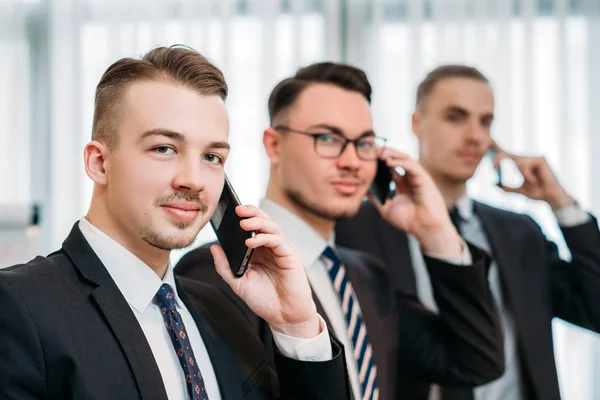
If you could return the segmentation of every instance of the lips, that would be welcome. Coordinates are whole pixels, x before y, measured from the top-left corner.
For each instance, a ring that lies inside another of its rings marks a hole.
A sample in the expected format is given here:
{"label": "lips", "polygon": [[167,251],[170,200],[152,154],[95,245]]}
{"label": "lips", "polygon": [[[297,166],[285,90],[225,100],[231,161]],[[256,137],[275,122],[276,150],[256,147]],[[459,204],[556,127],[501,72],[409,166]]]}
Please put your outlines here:
{"label": "lips", "polygon": [[360,186],[360,182],[355,180],[338,180],[336,181],[332,181],[331,184],[338,192],[345,195],[349,195],[353,194],[358,190]]}
{"label": "lips", "polygon": [[190,222],[197,218],[201,208],[198,204],[190,203],[175,203],[173,204],[166,204],[161,206],[170,216],[177,220],[184,222]]}
{"label": "lips", "polygon": [[476,152],[464,151],[466,152],[462,152],[458,153],[459,157],[464,160],[469,161],[477,161],[479,160],[481,156],[480,153]]}

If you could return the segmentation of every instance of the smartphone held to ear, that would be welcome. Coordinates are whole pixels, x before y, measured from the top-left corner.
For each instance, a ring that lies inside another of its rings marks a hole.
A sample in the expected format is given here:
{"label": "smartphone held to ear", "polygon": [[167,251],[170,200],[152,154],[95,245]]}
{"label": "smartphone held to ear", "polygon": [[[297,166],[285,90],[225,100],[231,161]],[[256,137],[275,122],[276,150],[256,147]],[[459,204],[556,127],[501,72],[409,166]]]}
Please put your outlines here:
{"label": "smartphone held to ear", "polygon": [[210,221],[218,240],[226,255],[234,276],[238,278],[244,275],[248,268],[253,249],[248,248],[245,243],[246,240],[255,236],[256,231],[246,231],[239,225],[242,218],[237,215],[235,208],[241,204],[231,184],[225,174],[225,181],[223,190],[215,211]]}
{"label": "smartphone held to ear", "polygon": [[[523,176],[519,170],[517,166],[513,160],[507,157],[508,158],[501,158],[498,168],[495,168],[496,173],[497,177],[497,184],[507,187],[516,188],[521,186],[524,182]],[[488,151],[488,155],[493,162],[496,156],[496,152],[493,148]]]}
{"label": "smartphone held to ear", "polygon": [[393,172],[391,168],[387,166],[386,162],[383,160],[377,160],[377,172],[372,184],[369,189],[369,193],[373,195],[381,204],[384,204],[387,199],[390,198],[394,191],[391,188]]}

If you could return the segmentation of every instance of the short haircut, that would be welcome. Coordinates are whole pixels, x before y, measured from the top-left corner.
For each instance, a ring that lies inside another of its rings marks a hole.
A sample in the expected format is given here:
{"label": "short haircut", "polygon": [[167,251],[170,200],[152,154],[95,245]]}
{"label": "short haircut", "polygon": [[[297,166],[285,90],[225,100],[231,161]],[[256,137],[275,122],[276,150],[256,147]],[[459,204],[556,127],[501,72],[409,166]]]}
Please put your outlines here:
{"label": "short haircut", "polygon": [[228,93],[228,88],[222,72],[205,57],[192,49],[185,46],[177,45],[168,48],[162,47],[155,48],[144,55],[141,59],[125,58],[118,60],[105,71],[96,89],[94,113],[92,132],[92,140],[102,141],[110,148],[116,147],[119,142],[117,127],[122,114],[122,100],[127,89],[132,83],[147,81],[154,81],[178,84],[191,89],[203,95],[217,95],[225,101]]}
{"label": "short haircut", "polygon": [[270,95],[268,103],[269,115],[271,124],[273,124],[274,118],[283,111],[286,111],[309,85],[316,83],[323,83],[330,84],[351,91],[357,92],[363,95],[370,104],[372,91],[371,86],[364,71],[358,68],[349,65],[330,62],[323,62],[309,65],[298,70],[294,76],[283,80],[273,89]]}
{"label": "short haircut", "polygon": [[429,72],[423,81],[418,86],[416,98],[416,107],[420,108],[434,89],[436,84],[443,80],[454,78],[468,78],[487,83],[489,84],[488,79],[478,70],[476,68],[464,65],[442,65]]}

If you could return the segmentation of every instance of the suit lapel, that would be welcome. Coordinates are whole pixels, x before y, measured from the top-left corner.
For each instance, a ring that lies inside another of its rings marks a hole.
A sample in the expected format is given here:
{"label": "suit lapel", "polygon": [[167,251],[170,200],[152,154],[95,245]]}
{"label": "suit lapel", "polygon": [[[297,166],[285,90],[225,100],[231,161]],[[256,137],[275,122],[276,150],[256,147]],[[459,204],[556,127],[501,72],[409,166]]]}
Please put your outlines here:
{"label": "suit lapel", "polygon": [[129,305],[108,273],[106,269],[87,242],[76,224],[63,244],[63,248],[83,277],[97,286],[93,291],[92,295],[120,344],[124,354],[131,368],[137,384],[142,400],[168,400],[161,375],[149,345],[146,340],[144,334]]}
{"label": "suit lapel", "polygon": [[95,299],[108,322],[113,332],[119,341],[135,377],[142,399],[147,400],[166,400],[167,397],[160,372],[143,332],[125,299],[122,296],[115,283],[111,279],[98,287],[93,293]]}
{"label": "suit lapel", "polygon": [[378,242],[381,247],[381,252],[385,258],[384,262],[388,267],[388,273],[391,277],[395,288],[400,288],[405,293],[417,296],[417,292],[415,275],[413,270],[407,235],[403,232],[397,229],[385,221],[380,216],[376,216],[371,222],[375,225],[373,230]]}
{"label": "suit lapel", "polygon": [[520,248],[519,238],[515,236],[510,226],[507,226],[506,219],[496,213],[497,211],[478,202],[474,202],[474,209],[481,221],[486,234],[489,239],[493,259],[499,270],[500,277],[502,281],[502,290],[507,296],[506,300],[511,307],[510,308],[514,314],[516,310],[515,305],[521,304],[522,282],[521,275],[522,274],[518,249]]}

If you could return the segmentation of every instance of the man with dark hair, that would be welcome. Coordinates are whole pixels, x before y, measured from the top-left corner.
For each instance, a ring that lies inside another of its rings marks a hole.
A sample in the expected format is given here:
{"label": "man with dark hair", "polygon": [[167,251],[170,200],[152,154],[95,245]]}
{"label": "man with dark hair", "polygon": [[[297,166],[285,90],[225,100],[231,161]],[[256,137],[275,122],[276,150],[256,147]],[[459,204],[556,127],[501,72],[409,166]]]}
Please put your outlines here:
{"label": "man with dark hair", "polygon": [[[432,177],[443,195],[454,222],[464,238],[489,252],[493,259],[489,276],[490,285],[500,312],[505,344],[505,374],[495,381],[472,390],[442,389],[443,399],[458,400],[522,400],[527,399],[550,400],[560,399],[560,395],[554,358],[551,321],[554,316],[595,332],[600,330],[600,236],[596,219],[582,209],[560,184],[544,158],[513,155],[502,150],[491,140],[490,129],[494,116],[494,98],[488,80],[476,69],[465,66],[442,66],[431,72],[419,86],[416,108],[412,118],[413,130],[419,141],[419,160]],[[370,204],[364,203],[356,217],[339,223],[336,228],[336,243],[361,250],[384,260],[395,287],[418,297],[429,310],[436,312],[440,305],[432,295],[433,278],[422,262],[421,250],[410,230],[384,220]],[[572,256],[571,263],[560,259],[555,244],[546,240],[539,226],[528,216],[499,209],[470,199],[466,193],[466,184],[491,146],[497,152],[494,162],[498,168],[501,158],[508,157],[515,161],[525,180],[521,188],[511,188],[500,185],[502,189],[548,203],[554,212]]]}
{"label": "man with dark hair", "polygon": [[[260,205],[281,227],[286,238],[302,259],[318,308],[345,348],[352,393],[355,399],[421,399],[427,391],[427,386],[412,385],[410,372],[427,379],[454,385],[471,387],[494,379],[501,374],[503,365],[500,326],[486,280],[487,258],[481,250],[468,246],[461,239],[448,217],[443,199],[428,174],[414,161],[402,153],[384,148],[385,140],[377,136],[373,130],[370,107],[371,87],[363,71],[346,65],[330,63],[319,63],[300,69],[296,75],[281,82],[274,88],[269,99],[270,126],[264,131],[263,144],[270,160],[270,178],[265,198]],[[436,286],[436,298],[440,305],[440,316],[428,312],[413,299],[400,296],[391,289],[383,266],[368,255],[333,245],[333,231],[336,220],[355,214],[375,175],[378,158],[384,160],[390,168],[401,167],[407,172],[406,185],[399,185],[398,198],[405,198],[406,202],[380,206],[381,212],[392,221],[405,221],[419,239]],[[190,297],[201,294],[201,282],[218,283],[208,248],[202,247],[185,255],[175,268],[175,273],[183,278]],[[265,322],[254,316],[254,323],[266,342],[271,340]]]}
{"label": "man with dark hair", "polygon": [[252,270],[241,279],[235,279],[220,246],[210,248],[217,271],[246,306],[265,319],[273,335],[277,375],[267,365],[264,346],[235,301],[210,285],[201,285],[202,295],[189,302],[169,264],[170,249],[188,247],[214,212],[224,183],[224,164],[229,153],[228,120],[224,102],[228,90],[221,71],[192,49],[176,47],[153,49],[140,60],[121,59],[106,70],[97,89],[92,141],[84,149],[85,170],[95,185],[88,214],[77,222],[58,252],[0,271],[0,392],[1,400],[58,399],[164,400],[169,399],[269,399],[280,395],[286,399],[349,399],[342,349],[338,342],[331,342],[324,320],[318,315],[300,259],[283,239],[279,228],[263,211],[251,206],[237,207],[244,229],[259,232],[246,244],[256,250]]}

